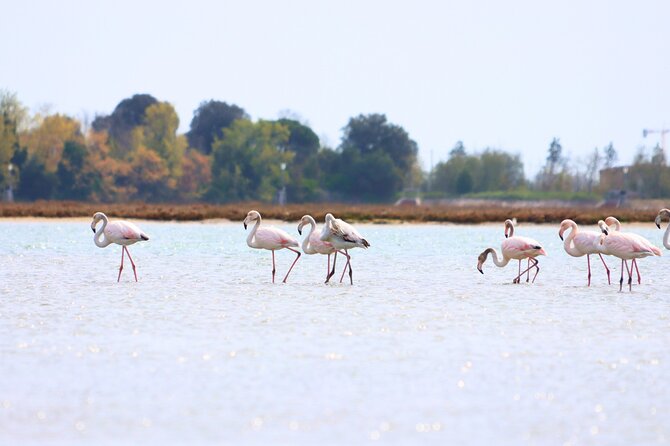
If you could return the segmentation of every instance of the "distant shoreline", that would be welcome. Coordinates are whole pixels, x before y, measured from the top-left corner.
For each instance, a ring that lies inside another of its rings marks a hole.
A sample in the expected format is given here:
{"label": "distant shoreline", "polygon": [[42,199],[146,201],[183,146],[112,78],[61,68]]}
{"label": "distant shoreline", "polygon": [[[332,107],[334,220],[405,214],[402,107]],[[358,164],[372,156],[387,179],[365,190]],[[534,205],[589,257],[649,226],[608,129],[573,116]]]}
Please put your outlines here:
{"label": "distant shoreline", "polygon": [[195,221],[218,220],[242,221],[250,209],[257,209],[267,220],[297,221],[305,214],[313,215],[319,222],[329,211],[339,218],[352,221],[378,223],[426,222],[449,223],[474,223],[499,222],[509,218],[516,218],[519,222],[540,223],[557,223],[566,218],[574,219],[578,224],[593,224],[611,214],[626,222],[652,222],[660,208],[658,202],[642,203],[630,208],[612,208],[563,203],[559,206],[538,204],[529,207],[527,203],[495,201],[453,205],[406,206],[330,203],[291,204],[284,206],[254,202],[247,202],[221,205],[209,204],[157,204],[137,203],[115,204],[70,202],[60,201],[39,201],[31,203],[0,203],[0,218],[71,218],[90,217],[97,211],[102,211],[114,218],[127,218],[163,221]]}

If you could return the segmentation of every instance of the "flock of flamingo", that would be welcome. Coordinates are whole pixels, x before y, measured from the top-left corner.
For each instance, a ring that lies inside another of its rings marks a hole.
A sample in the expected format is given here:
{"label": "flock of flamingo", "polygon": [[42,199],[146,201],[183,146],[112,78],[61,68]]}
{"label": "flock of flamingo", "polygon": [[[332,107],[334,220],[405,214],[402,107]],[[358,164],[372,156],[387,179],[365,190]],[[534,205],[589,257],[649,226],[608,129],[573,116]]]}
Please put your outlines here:
{"label": "flock of flamingo", "polygon": [[[308,215],[303,216],[298,227],[298,231],[302,236],[302,228],[308,224],[310,228],[302,243],[302,249],[305,254],[322,254],[328,256],[328,262],[327,273],[325,282],[328,283],[335,272],[337,253],[344,255],[347,260],[340,279],[342,281],[348,269],[351,284],[353,284],[353,274],[349,250],[358,247],[367,248],[371,245],[353,226],[340,219],[336,218],[328,212],[325,216],[325,223],[319,234],[316,229],[316,222],[312,216]],[[103,248],[113,243],[122,246],[122,255],[117,282],[120,281],[121,273],[123,269],[124,255],[127,254],[132,266],[136,282],[137,280],[136,266],[133,261],[127,246],[140,241],[148,241],[150,237],[137,226],[131,222],[120,220],[110,222],[107,216],[101,212],[95,212],[91,226],[94,233],[94,242],[96,246]],[[274,284],[276,271],[275,260],[275,250],[287,249],[297,254],[283,280],[286,284],[289,275],[302,253],[295,248],[299,247],[299,242],[285,231],[275,227],[260,227],[262,218],[259,212],[255,210],[250,210],[243,222],[245,230],[249,224],[254,224],[247,238],[247,245],[252,248],[270,250],[272,254],[272,280]],[[330,254],[334,254],[332,271],[330,265]],[[96,228],[101,220],[103,225]]]}
{"label": "flock of flamingo", "polygon": [[[578,257],[587,256],[587,286],[591,285],[591,274],[590,255],[597,254],[605,267],[608,279],[608,284],[611,284],[610,271],[604,259],[602,254],[616,257],[621,260],[621,274],[618,291],[622,291],[624,279],[624,266],[628,276],[628,288],[632,292],[632,276],[634,271],[637,275],[638,284],[641,284],[641,277],[637,263],[637,259],[652,256],[661,256],[661,250],[639,234],[621,231],[621,223],[615,217],[611,216],[597,222],[601,232],[591,231],[581,231],[573,220],[567,219],[561,222],[558,235],[563,241],[564,250],[571,256]],[[483,266],[490,253],[495,266],[504,267],[512,260],[519,260],[519,271],[517,276],[513,279],[513,283],[519,283],[523,275],[526,274],[526,281],[530,281],[530,272],[535,268],[535,273],[532,280],[533,283],[539,271],[537,256],[547,254],[537,241],[527,237],[513,236],[514,226],[512,220],[505,220],[505,237],[501,249],[502,259],[499,259],[496,250],[492,248],[486,249],[479,255],[477,269],[483,274]],[[670,209],[661,209],[655,219],[656,226],[660,229],[663,218],[670,218]],[[670,249],[670,224],[666,229],[663,239],[663,244],[666,249]],[[527,258],[528,266],[525,270],[521,271],[521,262]],[[565,238],[564,235],[566,231],[570,231]]]}
{"label": "flock of flamingo", "polygon": [[[612,216],[598,222],[599,231],[581,231],[573,220],[567,219],[561,222],[558,235],[563,241],[564,250],[572,257],[587,257],[587,286],[591,285],[591,268],[590,255],[597,253],[605,268],[610,285],[610,271],[602,255],[614,256],[621,260],[621,272],[619,292],[623,290],[624,266],[628,276],[628,285],[631,292],[633,271],[637,274],[638,285],[642,282],[636,259],[652,256],[660,256],[662,252],[647,239],[635,233],[621,231],[621,222]],[[309,224],[309,231],[303,238],[301,249],[307,255],[320,254],[328,256],[327,272],[325,282],[327,284],[335,273],[337,253],[344,255],[347,261],[340,277],[341,283],[348,269],[351,284],[353,284],[353,274],[349,250],[358,247],[367,248],[371,245],[353,226],[327,213],[322,231],[317,231],[315,219],[309,215],[303,216],[298,226],[298,233],[302,236],[302,229]],[[514,235],[514,222],[508,219],[505,223],[504,240],[501,247],[501,259],[494,248],[487,248],[478,257],[477,269],[483,274],[483,266],[490,254],[494,265],[504,267],[512,260],[519,260],[519,269],[512,283],[520,283],[525,273],[527,282],[534,283],[540,270],[538,256],[547,254],[538,242],[531,238]],[[136,266],[127,247],[137,242],[150,240],[148,235],[132,222],[120,220],[110,222],[104,213],[96,211],[91,224],[95,245],[102,248],[112,244],[122,245],[122,257],[116,282],[120,281],[124,260],[124,254],[128,255],[137,282]],[[275,251],[286,248],[297,255],[282,281],[287,282],[288,277],[301,255],[299,242],[285,231],[272,227],[260,227],[262,218],[258,211],[250,210],[243,222],[245,230],[253,223],[246,241],[250,248],[270,250],[272,254],[272,283],[276,280]],[[661,209],[655,219],[658,229],[664,217],[670,219],[670,209]],[[667,226],[663,239],[664,248],[670,249],[670,225]],[[522,260],[527,260],[527,267],[522,271]],[[334,257],[331,270],[330,258],[332,253]],[[530,276],[534,269],[532,282]],[[103,225],[97,227],[101,220]],[[570,232],[564,237],[566,231]]]}

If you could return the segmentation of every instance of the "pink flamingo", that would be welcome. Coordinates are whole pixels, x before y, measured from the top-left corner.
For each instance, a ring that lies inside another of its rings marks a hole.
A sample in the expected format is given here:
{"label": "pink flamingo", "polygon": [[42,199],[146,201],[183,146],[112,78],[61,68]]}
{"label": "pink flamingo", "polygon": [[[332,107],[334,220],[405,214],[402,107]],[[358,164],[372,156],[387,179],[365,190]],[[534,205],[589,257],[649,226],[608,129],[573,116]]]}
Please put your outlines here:
{"label": "pink flamingo", "polygon": [[[336,250],[346,256],[347,260],[340,281],[341,283],[348,266],[350,281],[353,285],[353,276],[348,249],[359,247],[367,249],[370,245],[354,227],[340,219],[336,219],[330,212],[325,215],[325,223],[321,233],[320,240],[330,242]],[[326,280],[326,284],[335,273],[335,269],[336,257],[333,262],[333,268]]]}
{"label": "pink flamingo", "polygon": [[527,259],[533,263],[525,271],[520,271],[513,281],[513,283],[520,283],[521,276],[525,273],[529,272],[532,268],[537,268],[532,281],[533,284],[539,272],[538,261],[536,257],[540,255],[547,255],[546,251],[541,247],[537,241],[527,237],[515,236],[509,235],[508,227],[513,234],[513,225],[511,220],[505,220],[506,229],[505,234],[507,238],[502,243],[501,249],[502,259],[499,259],[498,254],[494,248],[488,248],[479,255],[478,260],[477,269],[483,274],[483,265],[487,259],[489,254],[492,254],[492,259],[495,265],[499,267],[503,267],[507,265],[510,260],[520,260]]}
{"label": "pink flamingo", "polygon": [[[621,259],[620,293],[622,289],[624,270],[624,264],[628,275],[628,279],[629,291],[632,291],[632,274],[636,259],[651,256],[661,256],[661,251],[642,236],[626,232],[614,231],[610,231],[608,226],[602,219],[597,223],[601,229],[602,233],[598,246],[600,251],[604,254],[611,255]],[[628,266],[628,260],[632,261],[631,267]],[[640,281],[638,271],[638,280]]]}
{"label": "pink flamingo", "polygon": [[[127,253],[132,266],[136,282],[138,281],[136,271],[136,267],[127,247],[139,241],[148,241],[149,237],[134,224],[130,222],[121,220],[110,222],[107,216],[101,212],[96,212],[93,217],[91,228],[94,233],[94,242],[96,246],[103,248],[113,243],[117,244],[122,246],[122,257],[117,282],[119,282],[124,260],[124,253]],[[103,222],[100,228],[96,232],[96,226],[101,219]]]}
{"label": "pink flamingo", "polygon": [[301,236],[302,234],[302,228],[306,225],[310,225],[310,229],[303,240],[302,245],[302,249],[304,253],[309,255],[318,254],[328,255],[327,273],[326,280],[327,282],[330,269],[330,256],[334,253],[337,257],[337,251],[330,242],[322,241],[316,230],[316,220],[310,215],[304,215],[301,220],[298,226],[298,231]]}
{"label": "pink flamingo", "polygon": [[[505,230],[504,233],[505,238],[511,237],[514,235],[516,219],[512,220],[507,218],[504,223]],[[530,258],[527,258],[527,269],[525,270],[527,275],[526,282],[529,282],[531,265]],[[518,269],[519,275],[521,275],[521,264],[522,260],[519,258],[518,263],[519,268]]]}
{"label": "pink flamingo", "polygon": [[[564,242],[564,249],[570,256],[577,257],[587,256],[587,265],[588,269],[587,286],[590,286],[591,281],[590,254],[597,254],[600,258],[606,270],[608,279],[608,284],[611,284],[610,271],[601,254],[598,249],[598,244],[600,240],[601,233],[594,231],[579,231],[576,223],[573,220],[568,219],[561,221],[559,232],[559,236]],[[571,230],[565,239],[563,235],[566,230]]]}
{"label": "pink flamingo", "polygon": [[[655,223],[659,230],[661,227],[661,223],[663,218],[670,218],[670,209],[661,209],[655,219]],[[667,227],[663,237],[663,245],[666,249],[670,249],[670,244],[669,240],[670,236],[670,223]]]}
{"label": "pink flamingo", "polygon": [[[610,216],[605,219],[604,223],[609,229],[613,229],[618,232],[621,230],[621,224],[619,220],[612,216]],[[625,232],[627,234],[636,239],[637,239],[638,243],[642,245],[651,243],[648,240],[641,236],[635,233]],[[631,263],[631,272],[633,269],[636,271],[638,282],[638,284],[641,284],[641,276],[635,257]]]}
{"label": "pink flamingo", "polygon": [[275,250],[287,249],[296,253],[297,255],[282,282],[286,283],[288,277],[293,267],[302,254],[291,247],[299,247],[298,242],[286,232],[280,229],[272,227],[266,228],[259,228],[262,219],[259,211],[250,210],[244,220],[244,228],[247,229],[247,225],[255,221],[255,224],[247,238],[247,246],[254,248],[271,250],[273,266],[272,271],[272,281],[274,284],[276,271],[275,262]]}

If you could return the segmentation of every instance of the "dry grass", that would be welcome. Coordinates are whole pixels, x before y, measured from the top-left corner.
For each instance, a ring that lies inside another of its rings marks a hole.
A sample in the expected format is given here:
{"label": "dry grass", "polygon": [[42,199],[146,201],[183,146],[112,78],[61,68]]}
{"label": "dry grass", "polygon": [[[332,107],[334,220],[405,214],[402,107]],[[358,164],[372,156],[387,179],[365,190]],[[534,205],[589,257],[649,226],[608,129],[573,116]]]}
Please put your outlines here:
{"label": "dry grass", "polygon": [[222,205],[200,204],[150,204],[140,203],[118,204],[104,204],[52,201],[40,201],[32,203],[0,203],[0,217],[41,217],[54,218],[77,217],[91,217],[95,211],[102,211],[115,218],[128,218],[158,220],[195,221],[210,219],[227,219],[240,222],[251,208],[261,212],[264,218],[292,221],[297,221],[305,214],[311,214],[318,220],[322,220],[327,211],[344,220],[375,222],[379,223],[400,221],[405,222],[441,222],[464,223],[499,222],[507,218],[515,218],[521,222],[544,223],[556,223],[566,218],[570,218],[581,224],[592,224],[609,215],[615,215],[622,221],[653,221],[657,210],[648,209],[595,208],[582,206],[566,207],[526,207],[507,204],[468,207],[449,205],[410,207],[398,207],[390,205],[356,205],[329,203],[311,204],[294,204],[282,206],[250,202]]}

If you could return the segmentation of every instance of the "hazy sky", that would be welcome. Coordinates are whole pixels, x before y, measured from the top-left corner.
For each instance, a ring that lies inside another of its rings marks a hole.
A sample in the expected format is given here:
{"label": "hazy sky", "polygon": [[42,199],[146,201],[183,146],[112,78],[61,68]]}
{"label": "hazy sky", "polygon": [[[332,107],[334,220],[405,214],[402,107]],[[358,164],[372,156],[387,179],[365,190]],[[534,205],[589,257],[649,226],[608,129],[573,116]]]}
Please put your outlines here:
{"label": "hazy sky", "polygon": [[639,145],[654,146],[659,137],[642,138],[642,129],[670,127],[670,1],[388,1],[117,1],[2,1],[0,27],[0,88],[16,92],[20,100],[34,111],[48,103],[52,111],[78,116],[110,113],[121,100],[137,93],[148,93],[177,107],[183,132],[187,130],[194,110],[202,100],[217,99],[242,106],[253,118],[275,119],[284,109],[297,113],[331,147],[337,146],[348,118],[364,113],[385,113],[390,121],[404,127],[419,145],[423,167],[444,159],[457,140],[462,140],[469,152],[495,146],[522,155],[528,174],[532,175],[543,165],[551,138],[559,137],[566,152],[577,159],[612,140],[623,164],[631,161]]}

